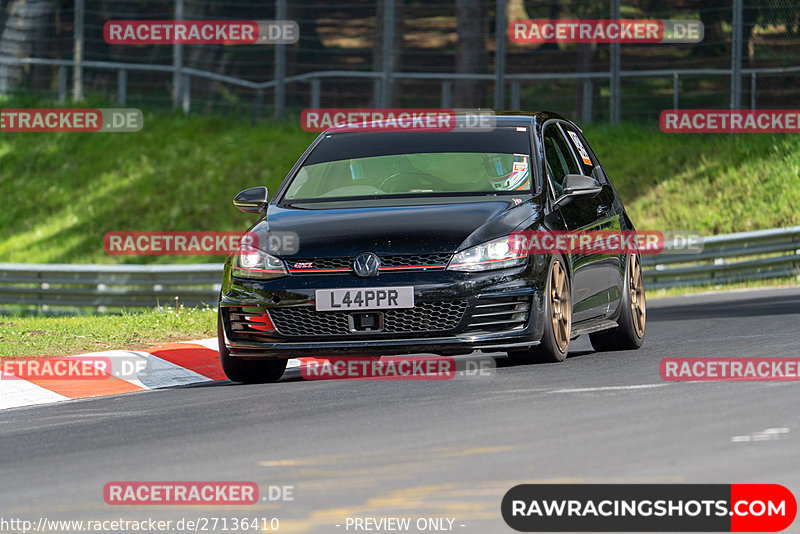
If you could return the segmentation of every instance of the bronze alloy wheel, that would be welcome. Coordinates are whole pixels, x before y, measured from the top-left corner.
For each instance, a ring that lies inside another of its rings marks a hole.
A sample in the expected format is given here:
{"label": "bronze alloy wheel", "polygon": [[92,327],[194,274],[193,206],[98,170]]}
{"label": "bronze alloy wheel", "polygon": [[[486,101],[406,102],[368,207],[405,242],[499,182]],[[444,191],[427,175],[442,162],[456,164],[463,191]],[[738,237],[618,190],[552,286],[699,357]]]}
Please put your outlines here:
{"label": "bronze alloy wheel", "polygon": [[643,337],[645,329],[646,313],[646,305],[642,272],[640,259],[638,255],[631,255],[628,262],[627,275],[629,287],[631,314],[634,328],[638,337]]}
{"label": "bronze alloy wheel", "polygon": [[570,341],[571,335],[571,315],[572,311],[570,291],[566,273],[561,261],[555,260],[552,266],[549,281],[548,292],[550,300],[550,307],[553,332],[557,347],[560,352],[565,352]]}

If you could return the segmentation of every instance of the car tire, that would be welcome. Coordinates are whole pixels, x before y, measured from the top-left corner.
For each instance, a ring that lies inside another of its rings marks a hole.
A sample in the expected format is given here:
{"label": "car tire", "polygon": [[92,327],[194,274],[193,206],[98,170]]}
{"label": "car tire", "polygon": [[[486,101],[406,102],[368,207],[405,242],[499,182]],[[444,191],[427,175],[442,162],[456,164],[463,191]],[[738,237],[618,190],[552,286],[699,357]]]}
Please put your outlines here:
{"label": "car tire", "polygon": [[524,351],[514,351],[508,353],[509,360],[513,363],[525,363],[529,362],[546,363],[552,363],[564,361],[567,357],[571,337],[572,313],[571,284],[566,264],[563,257],[557,255],[552,258],[548,272],[544,295],[545,307],[543,335],[540,344]]}
{"label": "car tire", "polygon": [[220,361],[225,374],[231,381],[250,384],[261,383],[273,383],[278,381],[284,374],[288,361],[287,359],[260,360],[248,360],[232,356],[225,343],[221,312],[218,312],[218,337]]}
{"label": "car tire", "polygon": [[620,303],[621,308],[618,320],[618,327],[608,330],[590,334],[590,340],[593,348],[598,351],[634,350],[640,348],[644,340],[646,324],[646,299],[640,258],[638,254],[630,254],[626,261],[626,268],[622,295]]}

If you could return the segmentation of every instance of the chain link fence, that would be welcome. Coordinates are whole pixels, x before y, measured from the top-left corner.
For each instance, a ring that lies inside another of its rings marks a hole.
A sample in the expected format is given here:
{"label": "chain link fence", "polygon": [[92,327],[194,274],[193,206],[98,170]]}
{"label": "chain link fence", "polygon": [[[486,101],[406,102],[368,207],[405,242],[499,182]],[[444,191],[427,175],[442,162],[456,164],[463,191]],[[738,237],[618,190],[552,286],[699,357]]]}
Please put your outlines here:
{"label": "chain link fence", "polygon": [[[553,110],[584,121],[654,120],[662,109],[747,107],[768,108],[800,108],[800,69],[787,72],[782,69],[800,66],[800,4],[791,0],[770,0],[758,4],[737,0],[552,0],[545,2],[514,0],[387,0],[297,1],[110,0],[106,1],[4,0],[0,2],[0,92],[66,100],[80,95],[149,108],[183,108],[186,112],[262,117],[292,115],[309,106],[340,107],[473,107]],[[615,46],[606,44],[515,44],[506,38],[510,19],[609,19],[617,11],[622,18],[699,19],[705,26],[705,40],[696,44],[618,44],[620,79],[615,86]],[[299,22],[300,40],[293,45],[109,45],[103,39],[103,25],[110,20],[263,20],[285,18]]]}

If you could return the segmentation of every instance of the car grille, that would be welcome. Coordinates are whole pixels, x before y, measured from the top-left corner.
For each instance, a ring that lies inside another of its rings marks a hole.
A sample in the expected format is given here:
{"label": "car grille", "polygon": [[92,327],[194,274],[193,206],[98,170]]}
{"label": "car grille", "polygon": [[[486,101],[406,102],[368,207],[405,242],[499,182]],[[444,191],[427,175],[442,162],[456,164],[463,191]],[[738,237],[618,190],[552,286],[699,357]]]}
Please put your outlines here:
{"label": "car grille", "polygon": [[[441,332],[455,329],[461,322],[467,306],[466,301],[436,301],[416,304],[415,308],[387,310],[382,311],[384,320],[383,330],[374,334],[428,332]],[[269,314],[278,332],[288,337],[350,336],[366,334],[363,332],[351,332],[348,317],[353,312],[317,312],[313,306],[303,306],[271,308]]]}
{"label": "car grille", "polygon": [[481,333],[502,332],[524,328],[530,313],[531,297],[499,297],[497,298],[479,298],[473,309],[467,329],[468,333]]}
{"label": "car grille", "polygon": [[[443,270],[450,260],[451,254],[446,253],[442,254],[402,255],[392,255],[381,257],[381,270]],[[345,257],[335,257],[333,258],[313,258],[299,259],[293,258],[287,261],[291,274],[318,274],[322,271],[335,272],[352,272],[352,266],[353,258]],[[308,265],[312,267],[299,267],[299,265]]]}

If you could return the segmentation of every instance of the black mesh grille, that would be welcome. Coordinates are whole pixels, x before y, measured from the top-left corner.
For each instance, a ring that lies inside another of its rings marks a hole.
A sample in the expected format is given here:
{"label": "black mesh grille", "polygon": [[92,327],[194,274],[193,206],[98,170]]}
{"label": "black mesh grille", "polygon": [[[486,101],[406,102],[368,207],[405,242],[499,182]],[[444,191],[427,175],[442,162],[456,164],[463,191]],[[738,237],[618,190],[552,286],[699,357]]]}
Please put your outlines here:
{"label": "black mesh grille", "polygon": [[[294,266],[299,263],[310,264],[312,265],[312,269],[352,269],[352,259],[340,257],[341,258],[321,258],[299,259],[293,259],[288,261],[289,267],[293,270],[298,268]],[[301,271],[304,269],[299,269]]]}
{"label": "black mesh grille", "polygon": [[[461,321],[467,306],[466,301],[440,301],[436,302],[419,303],[413,308],[382,311],[384,318],[383,333],[441,332],[455,329]],[[313,306],[294,306],[279,308],[270,308],[269,314],[275,326],[282,335],[294,337],[344,336],[363,335],[362,332],[351,332],[348,317],[352,312],[317,312]]]}
{"label": "black mesh grille", "polygon": [[[393,255],[381,257],[381,267],[422,267],[432,265],[439,265],[443,266],[447,264],[451,256],[448,252],[441,254],[407,255]],[[319,269],[352,269],[353,258],[341,257],[335,258],[321,258],[291,259],[287,261],[289,267],[294,274],[302,273],[305,269],[312,273]],[[311,264],[311,267],[300,267],[296,264]],[[442,270],[445,267],[437,267]]]}
{"label": "black mesh grille", "polygon": [[381,259],[381,266],[388,267],[396,267],[436,265],[446,265],[450,258],[451,254],[428,254],[426,255],[399,255],[387,256]]}

